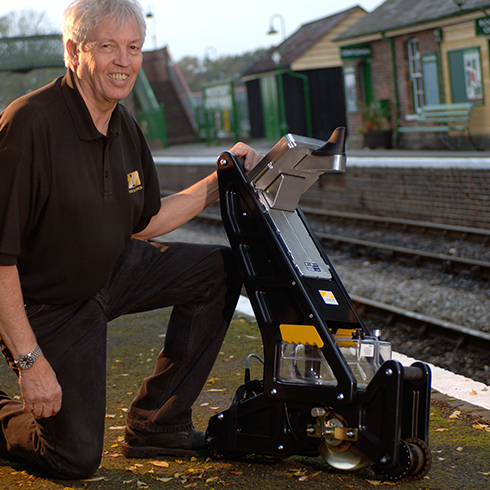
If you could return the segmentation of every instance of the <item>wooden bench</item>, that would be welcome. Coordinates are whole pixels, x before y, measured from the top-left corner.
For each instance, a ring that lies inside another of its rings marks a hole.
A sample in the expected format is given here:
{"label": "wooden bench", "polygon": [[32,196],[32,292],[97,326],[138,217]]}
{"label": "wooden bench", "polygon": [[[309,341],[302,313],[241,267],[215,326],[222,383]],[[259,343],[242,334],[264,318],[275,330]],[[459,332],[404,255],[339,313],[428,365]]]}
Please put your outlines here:
{"label": "wooden bench", "polygon": [[460,149],[462,135],[466,131],[473,147],[476,147],[469,130],[469,125],[474,103],[455,103],[453,104],[427,105],[419,109],[416,114],[406,116],[406,120],[411,122],[415,125],[405,126],[401,126],[397,128],[399,134],[415,133],[424,134],[432,133],[439,136],[441,140],[449,149],[456,149],[451,143],[449,133],[454,132],[458,132],[458,139],[456,148]]}

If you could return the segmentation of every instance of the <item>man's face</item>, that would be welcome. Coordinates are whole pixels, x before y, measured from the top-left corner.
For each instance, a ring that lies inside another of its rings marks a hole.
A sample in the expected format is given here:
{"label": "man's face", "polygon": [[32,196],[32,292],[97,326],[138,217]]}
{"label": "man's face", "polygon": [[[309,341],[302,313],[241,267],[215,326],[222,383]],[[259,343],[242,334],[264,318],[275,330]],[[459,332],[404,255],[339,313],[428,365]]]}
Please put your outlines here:
{"label": "man's face", "polygon": [[75,70],[79,81],[82,94],[89,106],[93,106],[100,110],[105,110],[114,106],[117,102],[126,98],[131,92],[142,63],[142,41],[135,21],[127,21],[119,31],[115,28],[114,23],[104,22],[90,34],[85,45],[80,48],[78,56],[79,63]]}

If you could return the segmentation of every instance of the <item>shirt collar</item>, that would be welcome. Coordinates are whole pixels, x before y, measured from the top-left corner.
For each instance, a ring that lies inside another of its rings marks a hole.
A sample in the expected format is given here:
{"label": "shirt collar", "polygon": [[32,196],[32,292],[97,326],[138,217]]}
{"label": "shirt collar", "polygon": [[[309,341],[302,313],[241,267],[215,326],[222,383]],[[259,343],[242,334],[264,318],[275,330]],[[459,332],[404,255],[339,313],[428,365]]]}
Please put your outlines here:
{"label": "shirt collar", "polygon": [[[98,131],[93,121],[89,111],[77,87],[74,79],[75,75],[71,69],[68,69],[66,74],[62,80],[61,87],[63,95],[73,120],[76,129],[80,139],[85,140],[93,140],[106,137]],[[119,134],[121,124],[119,103],[117,104],[112,114],[107,137],[112,137]]]}

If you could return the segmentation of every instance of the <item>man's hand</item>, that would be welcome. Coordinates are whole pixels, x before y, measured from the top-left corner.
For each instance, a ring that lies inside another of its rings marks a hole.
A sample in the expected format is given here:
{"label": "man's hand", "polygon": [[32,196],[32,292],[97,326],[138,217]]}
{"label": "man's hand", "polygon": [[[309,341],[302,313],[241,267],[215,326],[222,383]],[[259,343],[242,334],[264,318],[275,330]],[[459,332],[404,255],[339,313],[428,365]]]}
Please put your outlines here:
{"label": "man's hand", "polygon": [[238,157],[244,159],[244,168],[246,173],[250,172],[262,159],[264,155],[261,154],[244,143],[238,142],[228,151],[235,154]]}
{"label": "man's hand", "polygon": [[61,409],[62,399],[62,390],[59,384],[55,373],[51,366],[42,353],[32,367],[27,370],[20,370],[20,386],[24,404],[23,409],[28,412],[32,412],[35,418],[47,418],[53,416]]}

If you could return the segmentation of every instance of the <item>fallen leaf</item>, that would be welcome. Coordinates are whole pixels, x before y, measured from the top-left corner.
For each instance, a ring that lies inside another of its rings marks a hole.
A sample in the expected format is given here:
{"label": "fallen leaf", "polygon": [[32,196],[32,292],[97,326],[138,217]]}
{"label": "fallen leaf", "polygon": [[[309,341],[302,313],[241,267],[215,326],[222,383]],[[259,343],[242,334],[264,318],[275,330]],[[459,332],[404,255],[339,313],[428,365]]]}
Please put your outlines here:
{"label": "fallen leaf", "polygon": [[461,413],[460,411],[454,411],[449,417],[449,419],[457,419]]}
{"label": "fallen leaf", "polygon": [[460,452],[463,451],[463,447],[459,446],[461,447],[456,448],[456,450]]}
{"label": "fallen leaf", "polygon": [[472,395],[477,395],[477,392],[473,389],[472,389],[469,394]]}
{"label": "fallen leaf", "polygon": [[151,461],[150,463],[155,466],[160,467],[169,467],[169,463],[165,461]]}
{"label": "fallen leaf", "polygon": [[174,479],[172,478],[174,477],[154,477],[155,480],[160,481],[166,483]]}

